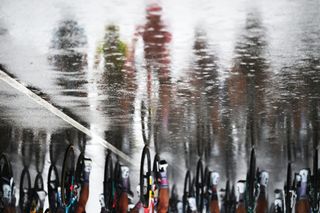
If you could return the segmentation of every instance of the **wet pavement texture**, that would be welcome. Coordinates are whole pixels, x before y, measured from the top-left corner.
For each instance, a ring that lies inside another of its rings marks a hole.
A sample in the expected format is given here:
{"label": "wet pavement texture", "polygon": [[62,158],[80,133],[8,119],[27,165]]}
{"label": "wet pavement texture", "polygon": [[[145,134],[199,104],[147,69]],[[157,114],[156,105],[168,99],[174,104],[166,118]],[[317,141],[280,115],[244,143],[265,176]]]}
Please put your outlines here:
{"label": "wet pavement texture", "polygon": [[[319,0],[291,1],[287,0],[273,1],[255,1],[251,0],[231,1],[176,0],[127,2],[122,0],[110,1],[97,0],[91,3],[84,1],[20,1],[0,0],[0,68],[43,98],[130,157],[131,163],[125,162],[131,169],[133,192],[138,181],[140,157],[144,144],[149,144],[153,153],[157,153],[169,162],[169,175],[171,183],[176,183],[181,195],[184,176],[187,169],[195,170],[197,161],[201,157],[206,165],[220,173],[222,179],[221,188],[227,179],[234,181],[245,178],[251,146],[256,148],[258,167],[270,172],[270,190],[283,186],[287,162],[293,162],[296,169],[311,166],[313,149],[319,146],[320,61],[320,4]],[[38,170],[46,178],[51,159],[61,164],[64,151],[69,143],[78,144],[84,136],[75,128],[0,79],[0,151],[10,155],[17,183],[24,164],[29,164],[34,177]],[[99,206],[97,198],[102,191],[103,172],[106,149],[94,138],[87,137],[86,154],[93,159],[90,195],[88,206],[89,211]],[[55,150],[54,159],[49,157],[49,150]]]}

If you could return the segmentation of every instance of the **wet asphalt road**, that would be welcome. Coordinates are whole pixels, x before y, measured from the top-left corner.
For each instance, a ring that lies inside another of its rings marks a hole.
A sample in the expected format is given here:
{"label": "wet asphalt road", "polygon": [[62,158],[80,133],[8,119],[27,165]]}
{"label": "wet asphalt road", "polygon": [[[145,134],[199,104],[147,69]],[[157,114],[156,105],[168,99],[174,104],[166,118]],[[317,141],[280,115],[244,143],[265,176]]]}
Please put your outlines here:
{"label": "wet asphalt road", "polygon": [[[176,182],[180,191],[186,168],[195,171],[196,163],[200,157],[212,169],[220,172],[222,178],[221,189],[227,179],[234,181],[245,177],[250,149],[253,145],[257,149],[257,166],[270,172],[270,191],[277,187],[282,187],[287,163],[291,161],[296,169],[310,166],[312,162],[312,152],[319,142],[320,52],[320,4],[318,0],[302,1],[255,1],[251,0],[231,1],[149,1],[129,2],[120,0],[89,3],[85,1],[20,1],[0,0],[0,61],[1,69],[76,120],[95,134],[96,138],[87,137],[86,154],[94,160],[91,178],[92,188],[87,209],[92,210],[99,206],[97,198],[102,191],[103,168],[106,149],[97,141],[104,139],[131,158],[132,186],[134,192],[138,181],[140,154],[145,143],[149,143],[153,153],[157,152],[168,161],[171,182]],[[31,161],[30,169],[34,178],[38,166],[45,177],[50,163],[49,148],[55,149],[57,164],[62,163],[62,155],[68,143],[78,144],[79,131],[18,90],[0,80],[0,150],[10,155],[17,183],[24,161]],[[29,155],[23,152],[30,149]]]}

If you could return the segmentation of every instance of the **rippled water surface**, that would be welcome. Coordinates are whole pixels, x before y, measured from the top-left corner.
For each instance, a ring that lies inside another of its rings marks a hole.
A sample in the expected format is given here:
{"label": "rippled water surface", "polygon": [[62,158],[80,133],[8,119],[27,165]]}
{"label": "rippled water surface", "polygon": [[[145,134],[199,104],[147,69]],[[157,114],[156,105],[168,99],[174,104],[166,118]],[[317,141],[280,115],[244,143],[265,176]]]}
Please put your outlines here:
{"label": "rippled water surface", "polygon": [[[188,168],[194,171],[199,158],[212,169],[220,172],[222,180],[221,189],[227,179],[234,181],[245,178],[251,146],[256,147],[258,167],[271,172],[270,188],[282,187],[288,161],[293,162],[296,169],[311,166],[313,149],[319,144],[320,51],[320,2],[316,0],[211,1],[197,0],[96,1],[22,1],[0,0],[0,69],[14,78],[90,130],[96,137],[87,137],[86,154],[94,160],[91,178],[91,190],[88,205],[89,212],[99,206],[97,198],[102,191],[103,171],[106,148],[98,142],[104,139],[131,158],[131,162],[122,161],[131,167],[132,191],[137,186],[141,151],[146,142],[151,146],[152,154],[157,153],[168,161],[170,181],[177,184],[181,192],[185,172]],[[33,178],[39,170],[46,176],[51,159],[61,166],[64,150],[70,142],[77,145],[83,136],[78,130],[0,78],[0,151],[10,155],[17,183],[24,164],[30,161],[30,168]],[[54,151],[53,160],[49,156],[49,149]]]}

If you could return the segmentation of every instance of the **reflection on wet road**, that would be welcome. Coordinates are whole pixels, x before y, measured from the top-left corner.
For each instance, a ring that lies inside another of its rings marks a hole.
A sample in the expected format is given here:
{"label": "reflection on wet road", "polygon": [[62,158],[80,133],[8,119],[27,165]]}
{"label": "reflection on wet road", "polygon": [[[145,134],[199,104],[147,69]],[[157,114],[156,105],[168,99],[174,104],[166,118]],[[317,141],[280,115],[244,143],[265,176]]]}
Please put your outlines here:
{"label": "reflection on wet road", "polygon": [[[170,180],[178,183],[178,190],[182,188],[181,182],[187,169],[195,170],[196,163],[200,157],[212,169],[219,171],[224,182],[228,179],[233,182],[245,177],[251,146],[256,148],[258,165],[271,173],[272,189],[282,185],[287,162],[292,162],[298,168],[310,166],[312,150],[319,146],[320,48],[320,6],[318,0],[304,1],[266,1],[255,2],[250,0],[209,2],[203,1],[168,1],[131,3],[120,1],[97,1],[91,4],[84,2],[72,3],[43,1],[35,8],[15,1],[2,0],[0,11],[0,68],[89,129],[98,137],[103,138],[130,157],[137,164],[131,166],[132,186],[137,186],[140,156],[144,144],[150,144],[153,152],[168,160]],[[84,137],[79,131],[4,82],[0,79],[0,151],[10,155],[18,183],[21,169],[28,165],[33,176],[40,172],[45,178],[51,160],[61,167],[61,157],[68,143],[78,144]],[[92,182],[95,186],[90,194],[89,209],[95,209],[99,204],[96,198],[100,193],[106,150],[93,138],[87,137],[86,152],[93,160]],[[53,149],[55,159],[49,156]]]}

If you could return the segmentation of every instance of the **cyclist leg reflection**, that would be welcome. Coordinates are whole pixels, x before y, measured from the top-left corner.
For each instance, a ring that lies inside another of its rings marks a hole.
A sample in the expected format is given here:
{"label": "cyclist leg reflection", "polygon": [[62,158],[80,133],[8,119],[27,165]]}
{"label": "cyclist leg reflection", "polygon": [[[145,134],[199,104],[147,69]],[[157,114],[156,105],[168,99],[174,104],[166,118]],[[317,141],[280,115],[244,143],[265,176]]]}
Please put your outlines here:
{"label": "cyclist leg reflection", "polygon": [[74,212],[79,213],[84,213],[85,211],[86,204],[88,200],[89,194],[89,180],[91,169],[91,163],[92,163],[91,159],[85,158],[84,160],[83,179],[82,183],[81,184],[81,188],[79,200],[77,204],[76,211]]}
{"label": "cyclist leg reflection", "polygon": [[219,180],[220,180],[220,176],[218,172],[212,172],[210,175],[210,180],[211,194],[212,192],[210,203],[210,212],[213,213],[219,213],[220,211],[219,207],[218,194],[217,188]]}
{"label": "cyclist leg reflection", "polygon": [[165,160],[161,160],[159,164],[159,172],[160,176],[159,185],[159,202],[157,208],[157,212],[160,213],[164,213],[168,212],[169,206],[169,184],[167,176],[167,167],[168,165],[166,161]]}
{"label": "cyclist leg reflection", "polygon": [[121,166],[121,173],[120,188],[120,192],[118,208],[117,212],[123,213],[127,213],[128,211],[129,200],[130,188],[129,172],[129,168],[126,166]]}

